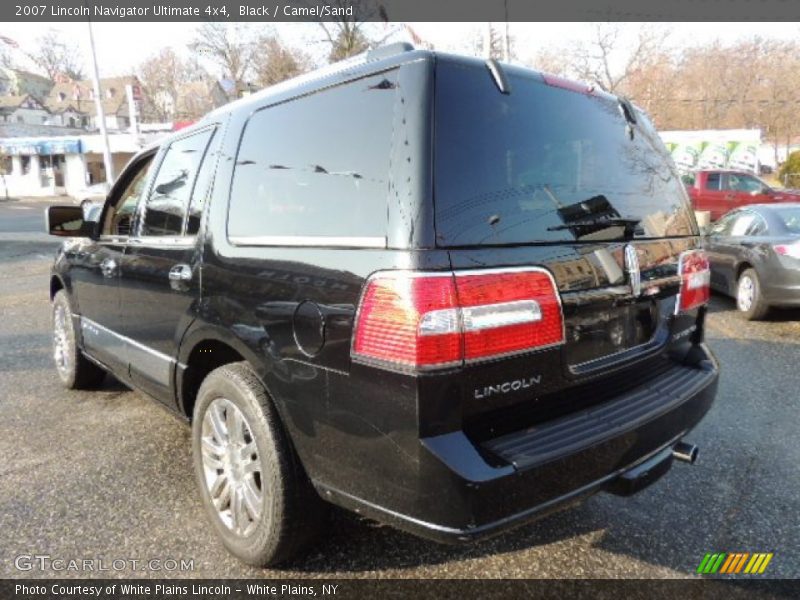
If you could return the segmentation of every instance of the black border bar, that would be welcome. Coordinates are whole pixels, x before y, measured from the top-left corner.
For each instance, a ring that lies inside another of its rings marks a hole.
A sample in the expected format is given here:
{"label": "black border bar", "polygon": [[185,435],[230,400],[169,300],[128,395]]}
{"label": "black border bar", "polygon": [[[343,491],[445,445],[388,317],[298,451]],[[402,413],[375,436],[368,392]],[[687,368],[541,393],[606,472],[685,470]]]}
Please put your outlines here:
{"label": "black border bar", "polygon": [[475,22],[498,21],[521,22],[583,21],[654,22],[677,21],[800,21],[800,3],[792,0],[470,0],[145,0],[3,0],[0,4],[0,22],[77,22],[89,20],[100,22],[173,22],[196,21],[308,22],[333,21],[344,19],[378,22]]}

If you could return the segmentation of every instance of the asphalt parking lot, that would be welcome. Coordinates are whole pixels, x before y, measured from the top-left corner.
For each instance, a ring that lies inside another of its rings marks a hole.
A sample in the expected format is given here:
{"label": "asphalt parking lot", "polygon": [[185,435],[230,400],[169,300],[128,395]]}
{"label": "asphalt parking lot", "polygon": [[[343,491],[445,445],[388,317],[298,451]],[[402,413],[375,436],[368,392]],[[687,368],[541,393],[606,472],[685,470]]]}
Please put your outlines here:
{"label": "asphalt parking lot", "polygon": [[276,577],[514,578],[521,577],[690,577],[706,552],[774,552],[766,576],[800,578],[800,447],[797,443],[800,370],[800,311],[778,312],[768,322],[748,323],[737,317],[732,300],[715,296],[711,308],[707,339],[721,362],[723,373],[715,407],[688,439],[701,448],[697,466],[676,465],[666,477],[632,499],[601,495],[514,532],[471,547],[444,547],[343,513],[335,512],[329,532],[307,556],[288,565],[280,572],[248,568],[229,556],[213,534],[200,505],[191,467],[189,428],[153,402],[108,379],[100,392],[64,392],[51,365],[48,278],[50,260],[57,244],[40,234],[42,203],[0,202],[0,457],[0,577],[91,577],[91,572],[18,571],[14,562],[19,555],[48,555],[54,558],[194,560],[193,571],[178,573],[124,570],[103,573],[107,576]]}

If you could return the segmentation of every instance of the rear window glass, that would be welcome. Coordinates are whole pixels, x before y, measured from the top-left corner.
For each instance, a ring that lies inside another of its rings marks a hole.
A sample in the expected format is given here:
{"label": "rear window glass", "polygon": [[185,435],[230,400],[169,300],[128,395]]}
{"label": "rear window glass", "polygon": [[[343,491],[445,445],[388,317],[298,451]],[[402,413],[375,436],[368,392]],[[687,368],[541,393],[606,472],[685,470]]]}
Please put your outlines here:
{"label": "rear window glass", "polygon": [[235,166],[228,223],[228,234],[233,242],[247,242],[248,238],[297,236],[312,237],[385,237],[387,225],[387,203],[394,102],[396,94],[397,71],[393,71],[362,79],[255,112],[245,127]]}
{"label": "rear window glass", "polygon": [[506,244],[555,241],[619,239],[625,235],[625,226],[597,225],[603,219],[636,221],[635,237],[657,237],[693,234],[693,223],[684,189],[656,133],[643,117],[635,128],[632,140],[617,101],[546,85],[537,74],[509,73],[511,94],[501,94],[485,67],[463,65],[442,60],[437,67],[435,107],[435,210],[438,245],[445,246]]}
{"label": "rear window glass", "polygon": [[792,233],[796,233],[800,234],[800,207],[783,207],[774,209],[788,231]]}

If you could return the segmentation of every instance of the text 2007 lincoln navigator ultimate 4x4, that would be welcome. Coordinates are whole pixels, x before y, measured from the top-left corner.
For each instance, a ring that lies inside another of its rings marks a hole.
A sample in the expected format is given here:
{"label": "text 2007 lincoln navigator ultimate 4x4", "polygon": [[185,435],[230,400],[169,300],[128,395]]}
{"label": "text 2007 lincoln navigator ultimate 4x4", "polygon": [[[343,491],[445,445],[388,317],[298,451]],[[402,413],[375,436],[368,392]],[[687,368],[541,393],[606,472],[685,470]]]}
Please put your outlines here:
{"label": "text 2007 lincoln navigator ultimate 4x4", "polygon": [[295,553],[320,530],[329,502],[437,541],[470,541],[500,532],[600,490],[630,495],[665,474],[675,458],[693,463],[697,449],[682,440],[710,408],[716,393],[719,366],[703,342],[710,269],[684,189],[648,118],[628,101],[558,77],[487,61],[392,45],[276,86],[223,107],[134,157],[114,185],[97,222],[85,222],[78,207],[52,207],[48,213],[48,231],[67,237],[52,270],[54,354],[59,377],[70,389],[97,386],[107,371],[192,420],[195,473],[210,520],[228,549],[249,564],[275,564]]}

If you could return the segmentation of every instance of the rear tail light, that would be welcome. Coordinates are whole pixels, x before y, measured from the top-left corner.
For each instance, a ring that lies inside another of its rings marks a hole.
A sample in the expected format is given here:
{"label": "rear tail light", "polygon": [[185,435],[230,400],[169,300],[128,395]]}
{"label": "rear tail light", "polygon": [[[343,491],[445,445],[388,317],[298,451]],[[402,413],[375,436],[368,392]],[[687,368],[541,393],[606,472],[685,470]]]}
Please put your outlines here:
{"label": "rear tail light", "polygon": [[691,250],[681,254],[679,261],[679,273],[681,277],[681,287],[677,307],[678,312],[688,311],[708,303],[710,296],[710,264],[705,252],[701,250]]}
{"label": "rear tail light", "polygon": [[782,244],[773,246],[774,250],[778,255],[792,257],[790,258],[800,259],[800,242],[796,242],[791,244]]}
{"label": "rear tail light", "polygon": [[355,324],[352,350],[353,360],[395,368],[409,370],[426,370],[497,358],[564,343],[563,317],[559,297],[552,278],[548,272],[540,269],[519,269],[437,273],[381,272],[370,278],[363,293]]}

